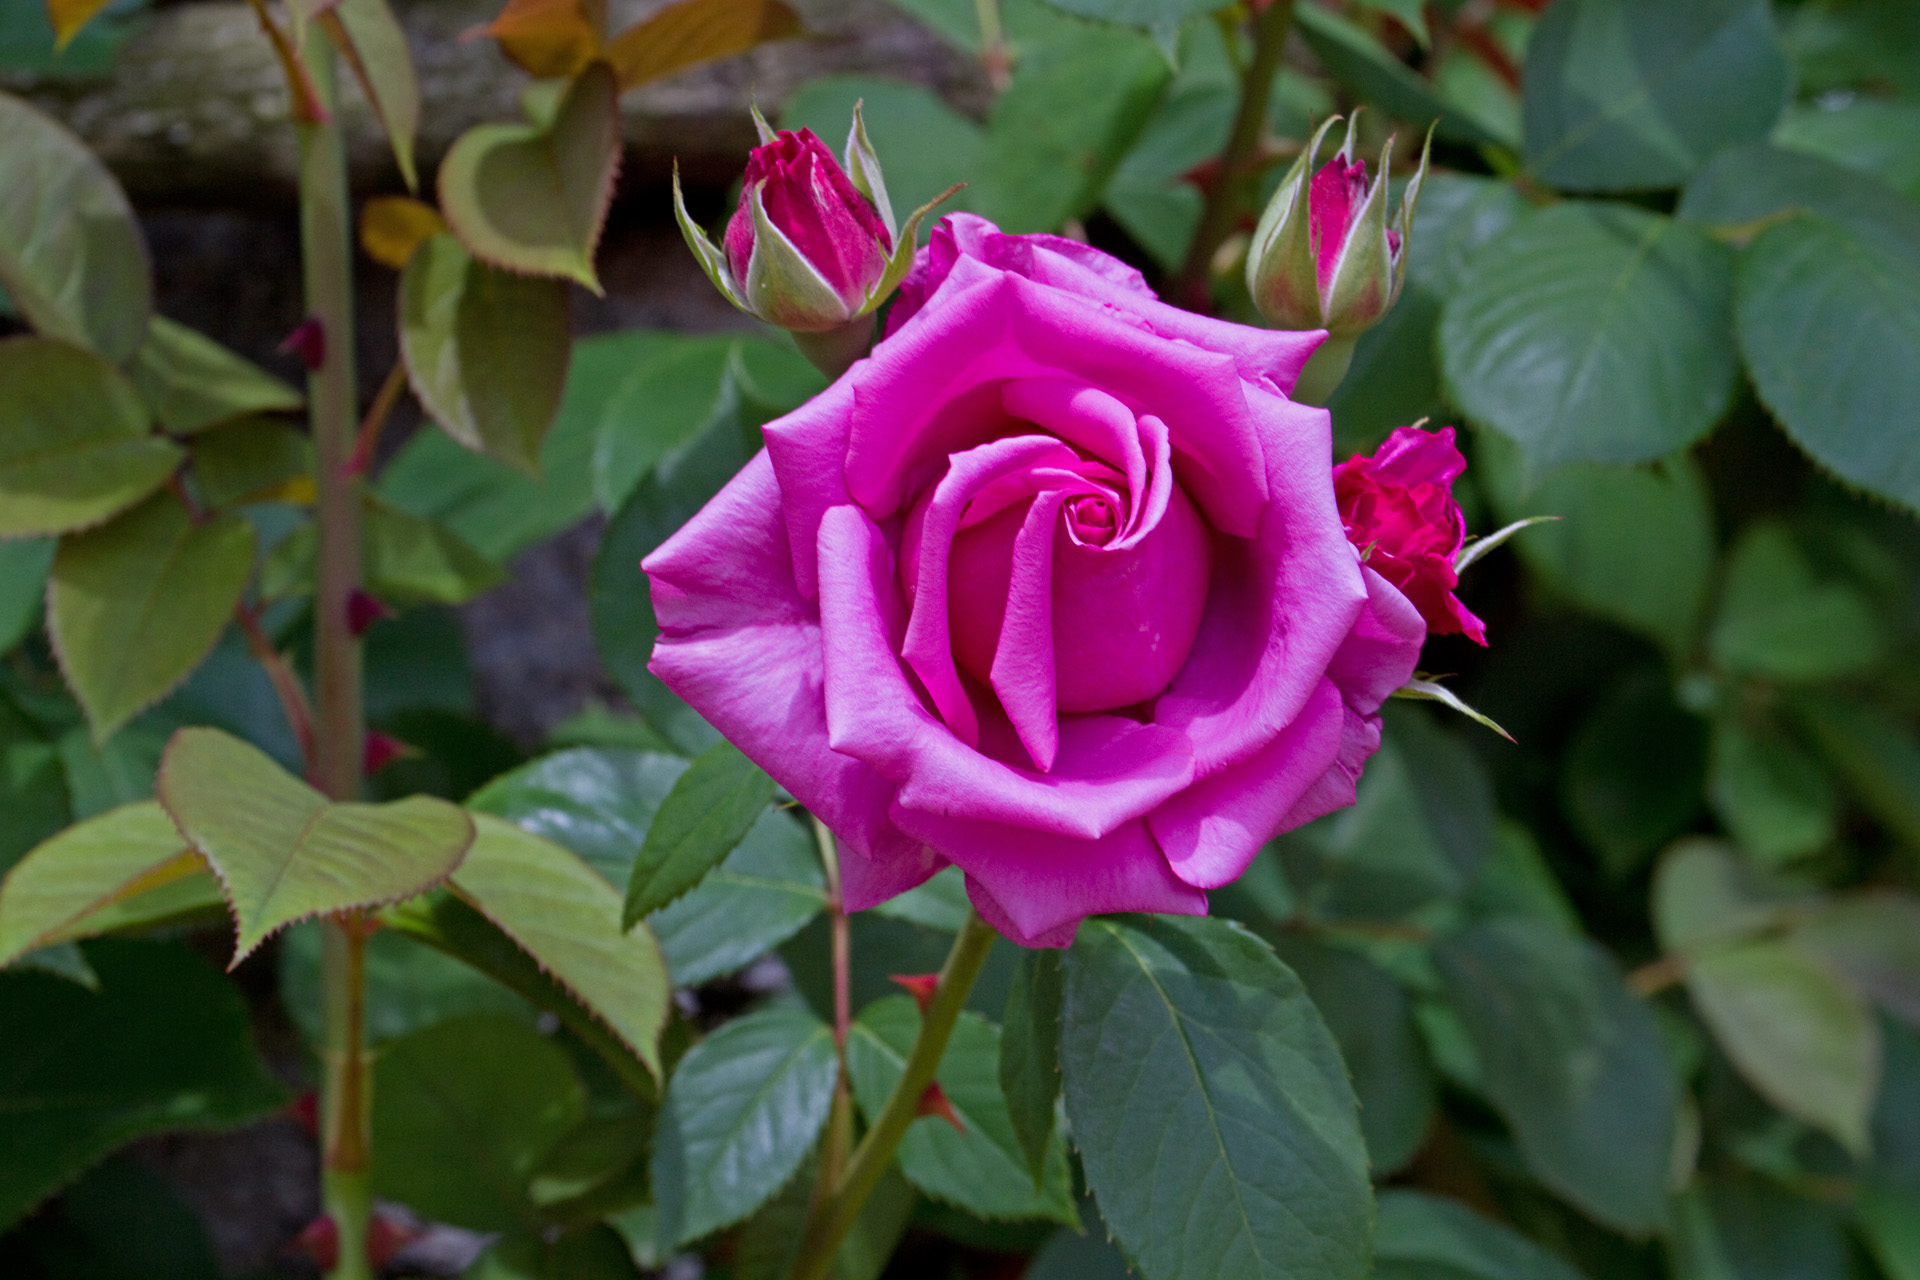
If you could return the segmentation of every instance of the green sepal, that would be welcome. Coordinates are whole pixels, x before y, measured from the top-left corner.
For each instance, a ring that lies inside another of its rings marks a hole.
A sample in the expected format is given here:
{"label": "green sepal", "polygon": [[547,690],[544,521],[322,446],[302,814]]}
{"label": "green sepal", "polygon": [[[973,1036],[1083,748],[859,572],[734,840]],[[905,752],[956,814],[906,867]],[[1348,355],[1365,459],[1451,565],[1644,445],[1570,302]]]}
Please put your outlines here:
{"label": "green sepal", "polygon": [[692,219],[685,206],[676,160],[674,165],[672,183],[675,218],[686,242],[711,282],[736,307],[751,315],[752,311],[734,282],[723,251],[714,245]]}
{"label": "green sepal", "polygon": [[869,292],[867,300],[855,317],[869,315],[879,308],[899,285],[911,268],[915,255],[918,227],[925,216],[960,190],[966,184],[955,184],[915,210],[896,236],[893,251],[886,270]]}
{"label": "green sepal", "polygon": [[1319,148],[1327,132],[1342,118],[1334,115],[1319,126],[1272,196],[1257,225],[1246,258],[1246,287],[1264,318],[1286,327],[1306,329],[1322,326],[1309,202],[1309,189]]}
{"label": "green sepal", "polygon": [[897,254],[900,233],[892,211],[879,160],[865,130],[862,110],[864,101],[856,101],[853,110],[851,127],[843,158],[843,165],[855,187],[873,204],[888,232]]}
{"label": "green sepal", "polygon": [[750,312],[762,320],[790,330],[817,330],[842,326],[855,314],[825,277],[806,258],[766,214],[761,195],[761,184],[756,184],[746,192],[755,235],[744,287]]}

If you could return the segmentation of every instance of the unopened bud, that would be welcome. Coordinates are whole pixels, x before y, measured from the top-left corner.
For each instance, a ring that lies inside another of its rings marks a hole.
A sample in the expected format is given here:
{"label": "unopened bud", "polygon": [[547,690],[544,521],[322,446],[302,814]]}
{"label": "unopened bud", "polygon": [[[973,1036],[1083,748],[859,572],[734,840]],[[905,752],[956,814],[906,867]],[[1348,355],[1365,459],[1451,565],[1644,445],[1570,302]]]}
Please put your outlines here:
{"label": "unopened bud", "polygon": [[300,323],[282,342],[277,349],[280,354],[297,353],[308,371],[317,371],[325,364],[327,348],[325,328],[319,317],[309,316]]}

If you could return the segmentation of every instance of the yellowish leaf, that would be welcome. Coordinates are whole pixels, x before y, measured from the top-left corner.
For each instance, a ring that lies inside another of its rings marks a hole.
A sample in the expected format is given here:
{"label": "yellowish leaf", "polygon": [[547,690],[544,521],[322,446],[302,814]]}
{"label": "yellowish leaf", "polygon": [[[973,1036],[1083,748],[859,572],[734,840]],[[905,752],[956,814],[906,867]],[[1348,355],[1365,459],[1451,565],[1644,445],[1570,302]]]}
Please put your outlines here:
{"label": "yellowish leaf", "polygon": [[606,57],[615,66],[621,91],[676,73],[702,63],[742,53],[764,42],[794,35],[802,29],[798,15],[781,0],[680,0],[621,33],[608,47]]}
{"label": "yellowish leaf", "polygon": [[447,229],[439,212],[424,202],[407,196],[383,196],[370,199],[362,209],[359,232],[361,247],[373,260],[395,270],[402,270],[422,243]]}
{"label": "yellowish leaf", "polygon": [[56,52],[64,49],[86,24],[107,7],[109,0],[46,0],[48,17],[56,36]]}
{"label": "yellowish leaf", "polygon": [[605,8],[591,0],[510,0],[506,8],[482,32],[496,39],[505,55],[524,70],[539,78],[571,78],[602,53]]}

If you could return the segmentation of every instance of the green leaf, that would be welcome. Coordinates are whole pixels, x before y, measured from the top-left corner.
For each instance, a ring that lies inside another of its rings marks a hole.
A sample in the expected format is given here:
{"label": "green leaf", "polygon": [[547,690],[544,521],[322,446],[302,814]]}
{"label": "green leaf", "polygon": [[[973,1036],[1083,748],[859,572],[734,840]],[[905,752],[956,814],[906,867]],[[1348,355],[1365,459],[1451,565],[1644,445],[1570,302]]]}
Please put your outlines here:
{"label": "green leaf", "polygon": [[1739,377],[1731,331],[1732,253],[1692,225],[1622,205],[1567,202],[1526,217],[1488,246],[1444,310],[1439,337],[1441,363],[1452,398],[1468,416],[1519,443],[1533,468],[1578,461],[1639,462],[1669,454],[1704,436],[1728,409]]}
{"label": "green leaf", "polygon": [[602,62],[580,71],[561,99],[550,124],[484,124],[468,130],[452,146],[441,165],[438,181],[441,209],[453,231],[477,259],[507,271],[573,280],[600,292],[592,260],[619,169],[621,137],[614,72]]}
{"label": "green leaf", "polygon": [[1920,1280],[1920,1201],[1909,1191],[1897,1191],[1881,1185],[1869,1184],[1861,1190],[1854,1207],[1855,1223],[1888,1280]]}
{"label": "green leaf", "polygon": [[1389,1174],[1407,1165],[1425,1140],[1438,1098],[1438,1084],[1413,1019],[1410,1003],[1401,985],[1376,965],[1350,950],[1285,934],[1276,941],[1276,953],[1300,979],[1333,1036],[1347,1065],[1359,1103],[1359,1117],[1375,1177]]}
{"label": "green leaf", "polygon": [[461,604],[506,580],[507,574],[498,564],[483,557],[448,530],[434,522],[372,501],[366,507],[363,525],[364,549],[368,588],[383,600],[402,605],[421,603]]}
{"label": "green leaf", "polygon": [[1893,235],[1911,240],[1920,235],[1920,207],[1874,178],[1795,151],[1756,143],[1727,149],[1717,154],[1684,190],[1677,216],[1708,226],[1743,243],[1749,241],[1773,222],[1795,213],[1811,213],[1866,235]]}
{"label": "green leaf", "polygon": [[[1047,1138],[1040,1162],[1030,1162],[1015,1130],[1000,1083],[1001,1030],[979,1015],[962,1011],[935,1076],[964,1131],[957,1131],[945,1118],[929,1115],[915,1118],[901,1142],[898,1159],[907,1179],[928,1194],[985,1218],[1047,1217],[1074,1226],[1077,1222],[1064,1144],[1056,1134]],[[910,998],[893,995],[868,1006],[854,1022],[847,1043],[848,1066],[860,1110],[872,1121],[878,1116],[899,1079],[920,1029],[920,1014]]]}
{"label": "green leaf", "polygon": [[870,908],[875,915],[953,934],[958,933],[964,926],[972,907],[967,893],[964,873],[957,867],[950,866],[938,872],[917,887]]}
{"label": "green leaf", "polygon": [[390,1044],[381,1055],[373,1097],[374,1151],[372,1181],[376,1194],[402,1201],[428,1217],[480,1232],[542,1226],[526,1186],[548,1151],[584,1118],[586,1096],[564,1049],[519,1021],[496,1015],[476,1015],[443,1022]]}
{"label": "green leaf", "polygon": [[71,827],[27,853],[0,884],[0,967],[35,949],[77,936],[68,927],[102,907],[142,891],[194,874],[201,864],[157,802],[147,801],[119,808]]}
{"label": "green leaf", "polygon": [[666,1249],[697,1239],[747,1216],[781,1189],[800,1167],[826,1123],[838,1069],[830,1029],[810,1015],[789,1010],[765,1010],[728,1022],[682,1057],[667,1089],[655,1137],[652,1173],[660,1242]]}
{"label": "green leaf", "polygon": [[162,762],[155,794],[172,819],[221,880],[237,923],[235,964],[278,928],[304,917],[386,904],[418,893],[446,878],[474,843],[474,824],[461,809],[424,795],[382,805],[333,802],[288,774],[257,748],[212,728],[186,728],[176,733]]}
{"label": "green leaf", "polygon": [[1793,704],[1794,715],[1809,732],[1815,747],[1881,825],[1910,849],[1920,853],[1920,747],[1908,729],[1881,710],[1827,698],[1803,698]]}
{"label": "green leaf", "polygon": [[1700,1179],[1676,1200],[1671,1246],[1674,1274],[1711,1280],[1843,1280],[1855,1274],[1840,1216],[1833,1206],[1788,1191],[1761,1177],[1736,1175]]}
{"label": "green leaf", "polygon": [[52,538],[24,538],[0,543],[0,655],[10,651],[31,633],[40,621],[46,580],[55,550]]}
{"label": "green leaf", "polygon": [[0,867],[11,866],[36,845],[60,831],[71,819],[63,770],[55,746],[5,697],[0,695]]}
{"label": "green leaf", "polygon": [[1920,1026],[1920,900],[1893,890],[1879,890],[1855,894],[1823,906],[1796,927],[1792,935],[1794,942],[1832,965],[1853,987],[1888,1012],[1914,1026]]}
{"label": "green leaf", "polygon": [[125,195],[106,167],[74,134],[14,96],[0,93],[0,136],[8,139],[5,154],[0,159],[0,279],[18,312],[41,334],[87,347],[115,365],[125,362],[141,344],[153,302],[146,245]]}
{"label": "green leaf", "polygon": [[1579,1271],[1511,1228],[1481,1216],[1458,1201],[1413,1190],[1392,1190],[1381,1193],[1375,1237],[1375,1280],[1545,1280],[1581,1280]]}
{"label": "green leaf", "polygon": [[970,206],[1009,232],[1054,231],[1070,218],[1084,217],[1096,207],[1117,164],[1140,131],[1171,77],[1165,58],[1149,38],[1124,29],[1089,27],[1077,38],[1035,48],[1024,58],[1010,86],[994,103],[970,194]]}
{"label": "green leaf", "polygon": [[1717,720],[1713,731],[1707,793],[1716,814],[1743,849],[1765,864],[1779,865],[1820,849],[1835,837],[1837,800],[1834,786],[1816,760],[1777,728],[1747,724],[1732,714]]}
{"label": "green leaf", "polygon": [[1091,1188],[1119,1243],[1150,1280],[1224,1276],[1327,1280],[1367,1274],[1373,1203],[1355,1101],[1336,1046],[1298,980],[1255,938],[1226,921],[1159,916],[1118,916],[1086,920],[1068,954],[1061,1054],[1067,1113]]}
{"label": "green leaf", "polygon": [[1486,438],[1477,457],[1487,489],[1503,519],[1518,519],[1521,513],[1544,512],[1563,518],[1530,530],[1513,545],[1527,567],[1582,608],[1653,638],[1678,659],[1690,656],[1706,602],[1714,556],[1713,514],[1705,480],[1697,465],[1683,455],[1637,470],[1588,464],[1557,468],[1529,487],[1518,451]]}
{"label": "green leaf", "polygon": [[427,241],[412,257],[401,277],[399,303],[400,344],[412,387],[426,411],[456,442],[534,474],[545,436],[561,404],[569,356],[567,304],[564,284],[511,271],[470,255],[458,240],[443,233]]}
{"label": "green leaf", "polygon": [[463,1280],[636,1280],[640,1276],[621,1237],[608,1226],[594,1226],[554,1238],[547,1234],[511,1233],[489,1247],[463,1274]]}
{"label": "green leaf", "polygon": [[1772,136],[1780,148],[1805,153],[1878,178],[1910,197],[1920,197],[1920,106],[1910,102],[1864,99],[1833,107],[1823,103],[1790,107]]}
{"label": "green leaf", "polygon": [[623,888],[631,878],[634,861],[662,803],[689,766],[682,757],[651,752],[608,748],[577,748],[542,757],[493,780],[467,800],[468,807],[509,819],[525,830],[569,848],[611,885]]}
{"label": "green leaf", "polygon": [[675,900],[695,885],[737,846],[774,796],[774,783],[769,776],[731,744],[723,741],[701,754],[674,784],[649,826],[628,887],[622,918],[627,926]]}
{"label": "green leaf", "polygon": [[1210,11],[1216,7],[1215,0],[1047,0],[1053,7],[1081,17],[1145,29],[1176,25],[1188,18]]}
{"label": "green leaf", "polygon": [[407,42],[406,32],[385,0],[337,0],[327,16],[338,19],[339,32],[346,37],[342,50],[389,140],[398,167],[409,190],[417,189],[414,152],[420,114],[420,91]]}
{"label": "green leaf", "polygon": [[1624,673],[1580,723],[1566,749],[1560,787],[1563,809],[1573,830],[1599,854],[1603,868],[1616,879],[1624,879],[1669,840],[1687,830],[1699,810],[1706,767],[1707,726],[1675,704],[1667,675],[1661,668],[1644,667]]}
{"label": "green leaf", "polygon": [[505,932],[612,1030],[657,1077],[659,1071],[658,1038],[667,1016],[671,992],[666,965],[650,932],[643,928],[623,931],[616,892],[581,860],[559,846],[492,815],[474,817],[475,840],[450,881],[455,892]]}
{"label": "green leaf", "polygon": [[97,994],[50,975],[34,973],[0,975],[0,1035],[9,1047],[0,1071],[0,1226],[8,1225],[110,1151],[142,1135],[173,1130],[227,1130],[283,1106],[285,1097],[254,1049],[245,1005],[238,991],[183,945],[104,941],[90,944],[85,954],[102,982]]}
{"label": "green leaf", "polygon": [[290,501],[304,505],[312,500],[315,491],[313,452],[309,436],[282,423],[264,418],[246,418],[207,430],[189,443],[193,472],[205,504],[217,511],[262,501]]}
{"label": "green leaf", "polygon": [[593,455],[593,486],[596,502],[609,513],[616,510],[664,457],[697,437],[719,420],[739,421],[741,390],[728,373],[738,340],[726,335],[672,343],[635,368],[605,399]]}
{"label": "green leaf", "polygon": [[1435,949],[1448,1005],[1458,1013],[1479,1061],[1488,1099],[1507,1123],[1526,1165],[1543,1183],[1601,1222],[1627,1233],[1643,1234],[1660,1225],[1664,1212],[1679,1090],[1652,1012],[1627,990],[1609,953],[1544,921],[1508,918],[1473,924]]}
{"label": "green leaf", "polygon": [[1680,186],[1721,147],[1765,137],[1788,99],[1792,73],[1764,0],[1704,0],[1680,7],[1655,0],[1570,0],[1542,18],[1528,43],[1524,100],[1526,153],[1530,170],[1547,184],[1581,191],[1628,191]]}
{"label": "green leaf", "polygon": [[1056,1123],[1056,1106],[1060,1091],[1059,1064],[1060,1019],[1065,977],[1059,951],[1049,949],[1023,951],[1008,995],[999,1063],[1000,1084],[1009,1119],[1036,1185],[1040,1185]]}
{"label": "green leaf", "polygon": [[1802,216],[1766,230],[1746,251],[1740,264],[1735,310],[1741,348],[1761,399],[1793,440],[1822,466],[1865,490],[1920,510],[1920,448],[1911,432],[1897,429],[1910,397],[1920,390],[1920,244],[1818,216]]}
{"label": "green leaf", "polygon": [[[508,988],[479,971],[398,930],[382,929],[369,936],[364,955],[365,973],[364,1032],[368,1045],[378,1047],[453,1018],[479,1014],[505,1014],[532,1023],[533,1008]],[[290,925],[280,944],[278,993],[285,1008],[311,1049],[324,1049],[323,927],[317,920]]]}
{"label": "green leaf", "polygon": [[0,539],[63,532],[94,525],[133,504],[163,484],[184,455],[177,446],[149,434],[147,416],[134,389],[106,362],[75,346],[49,339],[18,338],[0,341],[0,380],[10,391],[0,402]]}
{"label": "green leaf", "polygon": [[664,952],[676,986],[689,988],[743,968],[799,932],[827,906],[823,874],[812,841],[800,825],[786,814],[771,808],[763,813],[734,852],[686,895],[646,918]]}
{"label": "green leaf", "polygon": [[254,565],[253,527],[236,514],[195,523],[179,500],[162,493],[104,525],[63,539],[53,562],[48,593],[48,631],[65,677],[85,711],[96,742],[105,742],[124,722],[178,685],[213,648],[240,601]]}
{"label": "green leaf", "polygon": [[1421,129],[1437,121],[1436,137],[1474,147],[1500,141],[1481,122],[1444,100],[1435,89],[1365,30],[1316,4],[1298,6],[1294,15],[1300,33],[1314,53],[1333,76],[1390,117]]}
{"label": "green leaf", "polygon": [[298,411],[305,403],[300,392],[203,335],[157,315],[149,322],[143,342],[134,356],[128,372],[154,417],[167,432],[184,437],[251,414]]}
{"label": "green leaf", "polygon": [[1746,527],[1730,558],[1709,645],[1714,658],[1729,670],[1789,682],[1813,682],[1851,676],[1876,663],[1885,649],[1885,636],[1868,602],[1858,591],[1843,583],[1818,581],[1811,563],[1784,527],[1764,520]]}
{"label": "green leaf", "polygon": [[[780,117],[781,128],[794,131],[808,127],[833,146],[845,137],[854,104],[862,100],[868,136],[883,164],[887,189],[894,208],[917,208],[955,184],[975,178],[983,171],[978,158],[985,137],[982,129],[925,87],[878,75],[826,75],[805,81],[787,100]],[[948,207],[966,208],[968,192],[962,191]],[[922,230],[930,230],[931,218]]]}

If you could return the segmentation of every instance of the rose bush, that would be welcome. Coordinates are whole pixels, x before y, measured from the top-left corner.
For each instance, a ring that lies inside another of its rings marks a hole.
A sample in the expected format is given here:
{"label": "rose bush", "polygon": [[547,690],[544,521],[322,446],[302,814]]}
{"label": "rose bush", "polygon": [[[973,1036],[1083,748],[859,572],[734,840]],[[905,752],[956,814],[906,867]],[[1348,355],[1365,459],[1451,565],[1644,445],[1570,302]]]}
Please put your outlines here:
{"label": "rose bush", "polygon": [[1085,915],[1122,910],[1204,913],[1207,890],[1233,880],[1272,835],[1351,802],[1360,768],[1379,743],[1377,708],[1411,675],[1426,628],[1419,611],[1349,543],[1334,497],[1328,414],[1286,398],[1321,334],[1257,330],[1165,306],[1131,268],[1085,245],[1049,236],[1009,236],[970,214],[941,223],[898,295],[883,342],[819,397],[766,427],[767,447],[693,520],[645,561],[661,630],[651,669],[841,836],[846,907],[861,910],[916,885],[950,861],[963,868],[974,905],[999,931],[1027,945],[1065,945]]}

